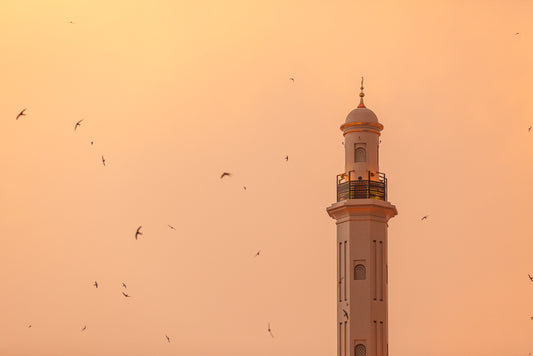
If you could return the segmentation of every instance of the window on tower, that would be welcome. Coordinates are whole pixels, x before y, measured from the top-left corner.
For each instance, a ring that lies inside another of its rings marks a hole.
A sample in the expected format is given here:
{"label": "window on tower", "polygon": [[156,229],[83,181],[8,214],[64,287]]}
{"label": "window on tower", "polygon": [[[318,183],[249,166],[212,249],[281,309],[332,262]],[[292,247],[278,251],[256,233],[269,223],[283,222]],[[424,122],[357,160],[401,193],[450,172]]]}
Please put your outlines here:
{"label": "window on tower", "polygon": [[355,356],[366,356],[366,349],[365,345],[361,344],[357,344],[355,348]]}
{"label": "window on tower", "polygon": [[362,143],[356,143],[355,146],[355,162],[366,162],[366,144]]}
{"label": "window on tower", "polygon": [[359,264],[355,266],[354,273],[354,279],[357,280],[365,280],[366,278],[366,269],[364,265],[360,264]]}

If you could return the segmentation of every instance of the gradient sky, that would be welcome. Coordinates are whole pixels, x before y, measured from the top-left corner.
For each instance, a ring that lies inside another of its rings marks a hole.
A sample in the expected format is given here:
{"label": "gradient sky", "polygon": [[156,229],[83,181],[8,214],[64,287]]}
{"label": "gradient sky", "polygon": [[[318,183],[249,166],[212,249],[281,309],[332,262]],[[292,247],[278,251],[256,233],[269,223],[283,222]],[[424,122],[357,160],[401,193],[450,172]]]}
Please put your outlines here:
{"label": "gradient sky", "polygon": [[[531,231],[533,156],[533,105],[531,99],[533,48],[533,1],[250,1],[0,0],[0,159],[3,164],[0,191],[0,355],[132,355],[320,356],[336,354],[335,223],[324,210],[335,201],[335,176],[345,168],[340,127],[349,111],[357,105],[360,75],[365,75],[365,102],[384,125],[379,166],[389,179],[389,199],[400,211],[389,225],[389,343],[392,356],[527,355],[533,348],[533,287],[526,274],[533,273],[533,235]],[[140,224],[144,234],[136,241],[133,234]],[[131,298],[121,296],[123,281]],[[14,120],[24,107],[28,116]],[[74,122],[83,119],[82,125],[74,133]],[[234,174],[220,181],[222,171]],[[270,321],[274,339],[265,330]]]}

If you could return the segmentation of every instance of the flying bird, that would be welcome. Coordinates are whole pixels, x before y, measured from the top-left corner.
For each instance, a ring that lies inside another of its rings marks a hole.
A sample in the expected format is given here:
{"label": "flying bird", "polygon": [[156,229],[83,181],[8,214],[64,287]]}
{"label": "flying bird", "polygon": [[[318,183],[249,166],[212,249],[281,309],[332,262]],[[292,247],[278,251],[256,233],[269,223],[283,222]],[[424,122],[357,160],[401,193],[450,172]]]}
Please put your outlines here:
{"label": "flying bird", "polygon": [[96,280],[93,285],[97,288],[98,288],[98,284]]}
{"label": "flying bird", "polygon": [[83,119],[79,120],[78,122],[76,122],[75,126],[74,130],[75,129],[76,132],[77,127],[82,125],[81,124],[81,122],[85,119]]}
{"label": "flying bird", "polygon": [[426,216],[424,216],[420,219],[423,220],[424,220],[428,218],[427,214]]}
{"label": "flying bird", "polygon": [[105,159],[103,155],[102,156],[102,161],[104,167],[105,165]]}
{"label": "flying bird", "polygon": [[28,328],[31,328],[32,327],[31,323],[29,326],[28,324]]}
{"label": "flying bird", "polygon": [[290,77],[289,80],[291,80],[294,84],[295,80],[294,77]]}
{"label": "flying bird", "polygon": [[261,249],[253,256],[255,257],[259,256],[261,251]]}
{"label": "flying bird", "polygon": [[243,189],[246,190],[247,189],[246,186],[243,186]]}
{"label": "flying bird", "polygon": [[82,332],[86,330],[86,326],[84,326],[81,331]]}
{"label": "flying bird", "polygon": [[172,226],[167,224],[171,229],[176,230],[175,227]]}
{"label": "flying bird", "polygon": [[74,22],[72,21],[70,21],[67,23],[74,24]]}
{"label": "flying bird", "polygon": [[138,239],[138,235],[142,235],[144,233],[140,232],[140,230],[142,227],[143,226],[139,226],[136,231],[135,236],[136,241]]}
{"label": "flying bird", "polygon": [[532,282],[533,282],[533,278],[529,273],[528,275],[529,277]]}
{"label": "flying bird", "polygon": [[131,297],[129,295],[123,292],[121,293],[126,297]]}
{"label": "flying bird", "polygon": [[349,319],[347,311],[344,309],[342,309],[345,317],[347,318],[345,319]]}
{"label": "flying bird", "polygon": [[123,282],[122,281],[122,286],[127,289],[127,287],[125,283]]}
{"label": "flying bird", "polygon": [[515,35],[519,35],[519,32],[516,32]]}
{"label": "flying bird", "polygon": [[274,337],[274,336],[271,330],[270,323],[268,323],[268,327],[267,331],[269,332],[272,337],[273,339]]}
{"label": "flying bird", "polygon": [[93,141],[91,141],[91,145],[93,145]]}
{"label": "flying bird", "polygon": [[229,176],[227,177],[231,176],[231,173],[225,172],[224,171],[220,177],[220,179],[224,178],[225,176]]}
{"label": "flying bird", "polygon": [[165,336],[166,338],[169,343],[170,343],[170,339],[166,334]]}
{"label": "flying bird", "polygon": [[17,115],[16,119],[17,121],[19,117],[22,116],[26,116],[26,114],[24,113],[26,110],[26,108],[25,108]]}
{"label": "flying bird", "polygon": [[287,154],[285,157],[286,162],[287,161],[288,163],[289,158]]}
{"label": "flying bird", "polygon": [[531,131],[533,127],[531,125],[528,129],[528,132],[532,132]]}

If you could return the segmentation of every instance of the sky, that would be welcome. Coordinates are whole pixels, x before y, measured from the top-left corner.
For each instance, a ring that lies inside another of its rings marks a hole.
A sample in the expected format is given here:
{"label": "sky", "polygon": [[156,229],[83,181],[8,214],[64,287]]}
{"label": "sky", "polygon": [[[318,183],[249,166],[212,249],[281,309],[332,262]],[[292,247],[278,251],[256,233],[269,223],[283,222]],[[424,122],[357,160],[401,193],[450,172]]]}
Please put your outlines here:
{"label": "sky", "polygon": [[[246,1],[0,0],[0,159],[3,165],[0,189],[0,355],[192,355],[319,356],[336,354],[336,225],[324,210],[336,200],[335,176],[344,170],[341,124],[358,102],[360,76],[365,77],[365,102],[385,127],[381,137],[380,170],[388,175],[388,199],[400,213],[389,222],[389,354],[396,356],[526,355],[533,350],[533,285],[527,275],[533,272],[533,234],[531,230],[533,155],[533,106],[530,97],[533,74],[533,1]],[[135,240],[134,233],[140,225],[144,234]],[[14,119],[26,107],[26,116]],[[233,174],[221,180],[221,172]],[[275,337],[267,333],[268,322]]]}

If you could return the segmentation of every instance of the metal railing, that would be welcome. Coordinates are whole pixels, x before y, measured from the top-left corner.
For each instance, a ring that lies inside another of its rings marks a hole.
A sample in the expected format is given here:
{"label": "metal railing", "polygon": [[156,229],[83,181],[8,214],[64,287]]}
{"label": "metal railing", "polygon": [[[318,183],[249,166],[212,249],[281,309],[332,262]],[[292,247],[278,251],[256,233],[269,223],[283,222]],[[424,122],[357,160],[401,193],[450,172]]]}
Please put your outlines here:
{"label": "metal railing", "polygon": [[387,179],[384,173],[368,171],[366,179],[361,176],[355,177],[355,171],[350,171],[350,172],[337,175],[337,202],[349,199],[373,199],[385,201],[387,200]]}

